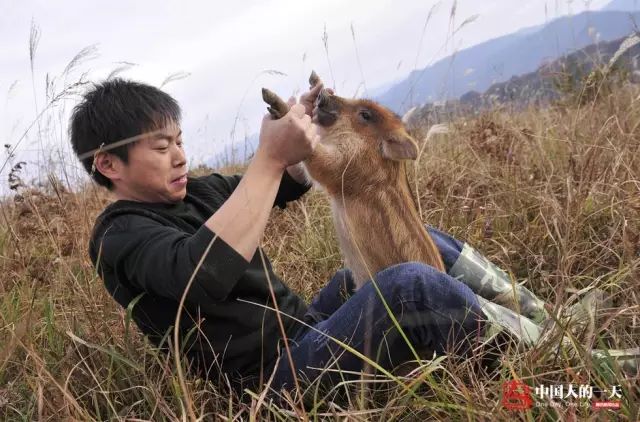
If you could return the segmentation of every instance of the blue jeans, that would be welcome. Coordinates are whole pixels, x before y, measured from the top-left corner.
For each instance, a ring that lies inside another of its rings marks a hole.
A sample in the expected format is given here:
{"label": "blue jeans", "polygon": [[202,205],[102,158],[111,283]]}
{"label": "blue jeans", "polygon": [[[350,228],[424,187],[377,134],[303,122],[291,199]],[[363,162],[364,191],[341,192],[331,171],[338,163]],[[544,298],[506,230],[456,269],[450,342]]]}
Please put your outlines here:
{"label": "blue jeans", "polygon": [[[349,270],[340,270],[312,301],[304,317],[305,322],[313,328],[305,327],[289,340],[291,356],[299,380],[310,382],[318,379],[333,384],[343,379],[357,379],[365,366],[365,360],[350,352],[331,338],[337,339],[376,362],[385,369],[389,369],[414,358],[411,350],[396,328],[372,282],[367,283],[355,293],[352,275]],[[482,333],[484,316],[475,296],[467,286],[446,274],[422,263],[410,262],[392,266],[377,273],[374,278],[384,299],[414,348],[426,352],[428,356],[450,352],[460,355],[467,353],[471,344]],[[281,349],[281,359],[277,362],[271,387],[277,390],[294,388],[294,382],[286,351]],[[463,244],[440,232],[434,233],[433,238],[441,252],[447,269],[455,262],[455,250],[459,251]]]}

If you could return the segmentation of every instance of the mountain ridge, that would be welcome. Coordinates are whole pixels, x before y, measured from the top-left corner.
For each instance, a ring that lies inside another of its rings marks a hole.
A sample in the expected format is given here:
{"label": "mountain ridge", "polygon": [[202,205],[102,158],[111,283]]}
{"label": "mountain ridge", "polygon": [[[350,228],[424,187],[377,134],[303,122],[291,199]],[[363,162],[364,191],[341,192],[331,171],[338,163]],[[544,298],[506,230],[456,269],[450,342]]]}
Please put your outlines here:
{"label": "mountain ridge", "polygon": [[614,65],[610,67],[610,60],[619,51],[622,44],[628,37],[624,37],[613,41],[593,44],[541,66],[533,72],[511,77],[508,81],[493,84],[485,92],[469,91],[459,98],[440,103],[428,103],[410,110],[403,119],[411,126],[422,124],[430,125],[450,120],[455,116],[479,114],[485,110],[506,106],[519,109],[529,106],[545,106],[564,97],[583,102],[596,92],[602,94],[607,85],[603,83],[604,71],[610,84],[623,81],[640,82],[640,43],[635,44],[619,55]]}
{"label": "mountain ridge", "polygon": [[640,22],[640,12],[631,13],[620,11],[592,11],[582,13],[569,17],[561,17],[543,25],[537,30],[535,26],[493,39],[468,48],[422,69],[411,72],[405,79],[374,99],[395,111],[402,114],[412,107],[420,104],[459,97],[470,90],[484,91],[494,83],[503,82],[515,75],[523,74],[533,71],[546,62],[550,62],[569,52],[578,50],[596,42],[609,41],[628,35],[633,29],[633,19]]}

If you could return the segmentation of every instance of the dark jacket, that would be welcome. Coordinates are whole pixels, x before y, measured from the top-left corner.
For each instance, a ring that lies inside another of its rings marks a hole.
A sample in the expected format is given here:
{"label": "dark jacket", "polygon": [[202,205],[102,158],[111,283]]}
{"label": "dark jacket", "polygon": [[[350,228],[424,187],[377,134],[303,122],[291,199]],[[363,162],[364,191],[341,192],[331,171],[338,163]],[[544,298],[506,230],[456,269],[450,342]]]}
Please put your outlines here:
{"label": "dark jacket", "polygon": [[[229,197],[240,181],[241,176],[223,176],[215,173],[209,176],[188,179],[186,198],[175,204],[145,203],[121,200],[109,205],[96,220],[89,247],[90,257],[110,294],[124,309],[132,305],[132,318],[141,330],[156,345],[166,344],[165,336],[171,335],[180,299],[193,272],[215,235],[204,223]],[[221,370],[233,376],[253,376],[276,358],[281,333],[274,312],[256,304],[273,307],[268,284],[270,279],[281,312],[301,319],[306,309],[305,303],[276,276],[265,254],[263,265],[259,249],[249,263],[220,238],[216,238],[197,273],[187,295],[180,326],[181,347],[200,372],[217,373]],[[296,200],[311,187],[297,184],[285,171],[274,205],[285,208],[286,202]],[[292,336],[299,327],[291,318],[282,317],[287,335]]]}

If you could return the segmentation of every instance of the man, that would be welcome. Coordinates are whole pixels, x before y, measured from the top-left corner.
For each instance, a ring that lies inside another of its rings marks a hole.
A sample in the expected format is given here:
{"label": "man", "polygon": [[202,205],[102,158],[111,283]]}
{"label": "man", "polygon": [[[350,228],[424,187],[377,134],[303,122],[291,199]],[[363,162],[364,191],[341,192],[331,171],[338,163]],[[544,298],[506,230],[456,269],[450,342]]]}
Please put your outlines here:
{"label": "man", "polygon": [[[238,386],[257,386],[255,381],[273,374],[272,389],[293,388],[297,378],[331,383],[342,378],[353,378],[364,366],[363,355],[388,369],[415,356],[386,309],[386,304],[413,346],[440,354],[457,347],[460,354],[469,349],[467,339],[480,333],[482,314],[476,298],[466,286],[446,274],[419,263],[400,264],[378,273],[375,278],[384,299],[384,303],[371,282],[354,293],[350,272],[342,269],[308,306],[273,273],[269,259],[258,247],[272,208],[299,199],[310,187],[300,170],[300,162],[310,155],[318,138],[309,117],[321,84],[302,96],[287,115],[276,121],[264,115],[258,148],[243,176],[223,176],[215,173],[201,178],[188,177],[180,127],[181,111],[176,101],[164,92],[144,84],[117,79],[95,85],[75,108],[70,123],[70,137],[75,152],[95,181],[110,190],[116,201],[108,206],[97,219],[88,251],[111,296],[123,307],[132,307],[133,320],[155,345],[164,345],[175,323],[179,303],[193,274],[179,325],[180,346],[200,375],[208,377],[225,374]],[[454,240],[443,235],[441,244],[456,247]],[[355,355],[344,348],[344,342],[357,351]],[[291,360],[284,347],[287,337]]]}

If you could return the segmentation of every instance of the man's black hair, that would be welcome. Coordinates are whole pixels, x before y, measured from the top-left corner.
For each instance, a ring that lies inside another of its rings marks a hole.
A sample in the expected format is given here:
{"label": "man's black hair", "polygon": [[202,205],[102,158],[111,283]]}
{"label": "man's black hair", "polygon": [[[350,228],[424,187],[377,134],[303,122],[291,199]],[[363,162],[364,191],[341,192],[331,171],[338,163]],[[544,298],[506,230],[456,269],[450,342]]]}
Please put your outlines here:
{"label": "man's black hair", "polygon": [[[70,121],[69,133],[73,149],[77,157],[82,154],[116,142],[145,132],[163,128],[170,122],[180,124],[181,110],[176,100],[166,93],[155,87],[141,83],[116,78],[94,85],[92,89],[84,94],[81,102],[74,107]],[[93,155],[81,161],[83,166],[98,184],[112,189],[112,182],[97,170],[92,171]],[[107,151],[121,159],[124,163],[128,163],[128,148],[133,144],[128,144]]]}

